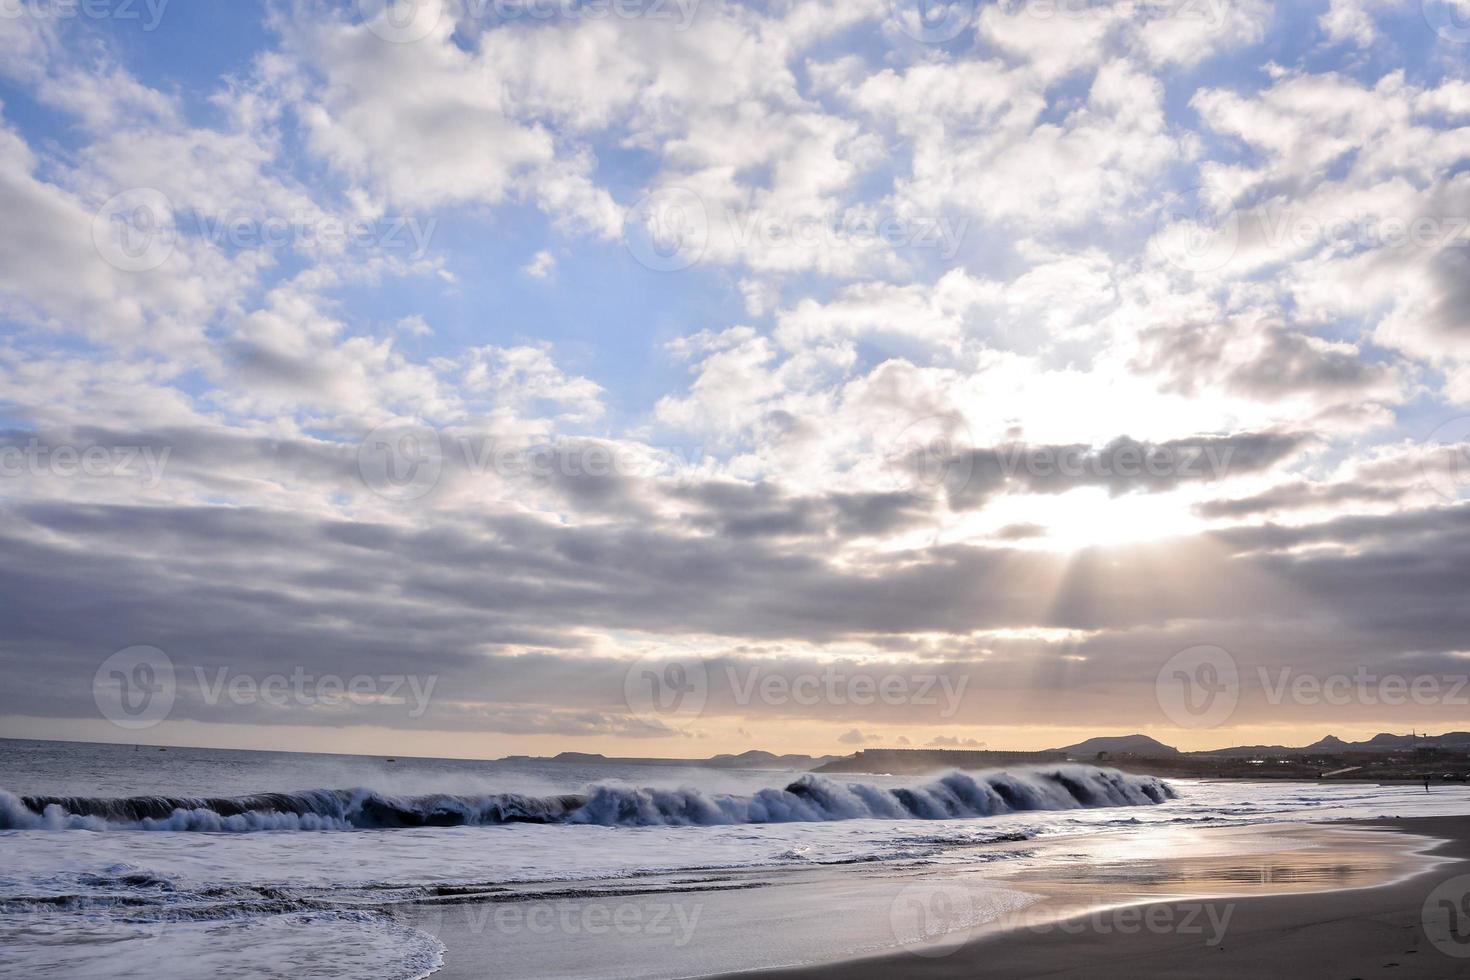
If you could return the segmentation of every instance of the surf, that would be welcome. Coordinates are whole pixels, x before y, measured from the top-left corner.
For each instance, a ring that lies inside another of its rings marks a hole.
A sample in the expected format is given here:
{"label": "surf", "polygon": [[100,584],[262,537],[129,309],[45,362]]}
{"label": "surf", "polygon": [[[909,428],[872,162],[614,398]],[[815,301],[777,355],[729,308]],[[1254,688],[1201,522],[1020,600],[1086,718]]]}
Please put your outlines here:
{"label": "surf", "polygon": [[714,794],[687,787],[663,789],[598,783],[582,793],[541,796],[502,794],[398,796],[369,789],[318,789],[227,797],[142,796],[121,798],[19,796],[0,789],[0,830],[126,830],[219,832],[351,830],[524,824],[624,826],[709,826],[849,820],[939,820],[981,818],[1017,812],[1156,805],[1176,797],[1173,788],[1159,778],[1088,766],[1060,766],[973,772],[951,771],[915,787],[887,787],[806,773],[785,786],[762,789],[750,795]]}

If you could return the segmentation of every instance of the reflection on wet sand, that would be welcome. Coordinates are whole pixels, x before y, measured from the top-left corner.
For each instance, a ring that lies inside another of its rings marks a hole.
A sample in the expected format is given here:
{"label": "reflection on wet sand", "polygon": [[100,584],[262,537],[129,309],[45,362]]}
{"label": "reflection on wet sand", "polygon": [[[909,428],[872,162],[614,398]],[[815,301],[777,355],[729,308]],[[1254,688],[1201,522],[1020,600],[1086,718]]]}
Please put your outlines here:
{"label": "reflection on wet sand", "polygon": [[1432,839],[1374,829],[1307,825],[1276,825],[1269,828],[1255,827],[1172,830],[1158,835],[1099,835],[1081,845],[1071,839],[1059,849],[1041,848],[976,872],[975,880],[1021,889],[1040,898],[1018,917],[1001,918],[978,931],[993,932],[1055,922],[1093,912],[1161,900],[1205,900],[1213,905],[1244,897],[1277,894],[1298,894],[1374,887],[1400,881],[1439,863],[1423,853],[1435,843]]}

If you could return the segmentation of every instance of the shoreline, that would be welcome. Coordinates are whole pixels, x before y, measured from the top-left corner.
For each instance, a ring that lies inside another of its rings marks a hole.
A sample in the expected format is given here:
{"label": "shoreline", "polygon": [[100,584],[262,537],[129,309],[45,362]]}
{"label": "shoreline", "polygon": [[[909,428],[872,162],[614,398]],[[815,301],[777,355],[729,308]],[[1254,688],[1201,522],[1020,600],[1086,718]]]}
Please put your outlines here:
{"label": "shoreline", "polygon": [[[439,908],[417,926],[433,933],[445,946],[442,980],[480,980],[486,975],[673,978],[754,976],[763,978],[1061,976],[1091,977],[1279,975],[1290,957],[1260,939],[1275,928],[1313,928],[1319,911],[1343,933],[1307,943],[1295,971],[1308,976],[1340,976],[1313,971],[1320,941],[1336,943],[1361,961],[1361,935],[1350,924],[1360,918],[1412,912],[1406,923],[1416,925],[1425,898],[1437,882],[1470,871],[1470,816],[1117,830],[1084,835],[987,844],[944,868],[886,865],[677,874],[646,882],[641,893],[592,893],[531,903],[476,902]],[[1400,938],[1390,942],[1401,966],[1383,974],[1351,970],[1340,977],[1466,975],[1470,961],[1441,956],[1442,972],[1404,971],[1403,956],[1429,959],[1421,929],[1417,945]],[[1260,962],[1240,954],[1242,950],[1265,949]]]}
{"label": "shoreline", "polygon": [[[1287,975],[1364,980],[1377,976],[1431,980],[1470,976],[1470,816],[1391,818],[1315,826],[1357,828],[1399,838],[1425,839],[1415,851],[1433,863],[1391,881],[1336,889],[1253,895],[1222,893],[1208,897],[1123,903],[1111,909],[1094,909],[1035,929],[1021,925],[987,933],[943,949],[924,946],[810,966],[739,971],[725,976],[785,980],[882,980],[896,976],[937,980],[978,977],[1064,977],[1130,980],[1137,977],[1222,978]],[[1211,934],[1205,926],[1223,922],[1223,929]]]}

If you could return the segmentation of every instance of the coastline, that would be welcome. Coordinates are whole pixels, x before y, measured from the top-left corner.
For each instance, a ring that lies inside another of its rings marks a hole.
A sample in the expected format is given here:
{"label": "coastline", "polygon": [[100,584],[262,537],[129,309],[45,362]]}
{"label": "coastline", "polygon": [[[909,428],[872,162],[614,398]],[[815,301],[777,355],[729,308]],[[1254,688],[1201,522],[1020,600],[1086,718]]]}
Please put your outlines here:
{"label": "coastline", "polygon": [[[670,978],[732,976],[810,980],[833,978],[1075,976],[1088,977],[1280,975],[1288,970],[1310,977],[1465,976],[1470,962],[1435,951],[1419,923],[1426,898],[1438,883],[1470,871],[1470,816],[1117,831],[991,844],[974,850],[974,859],[940,869],[883,865],[674,875],[644,882],[637,893],[592,891],[533,904],[474,901],[437,910],[425,926],[445,945],[444,963],[435,980],[480,980],[487,975]],[[1470,924],[1466,920],[1465,952],[1470,955]],[[625,936],[615,925],[621,916],[629,927]]]}
{"label": "coastline", "polygon": [[1396,837],[1413,835],[1433,842],[1423,851],[1435,864],[1388,883],[1334,890],[1262,895],[1223,895],[1202,900],[1207,905],[1229,904],[1229,924],[1218,944],[1206,933],[1147,927],[1147,922],[1180,923],[1198,915],[1199,899],[1130,903],[1100,919],[1094,911],[1045,929],[1014,928],[986,934],[941,953],[909,950],[806,967],[745,971],[730,976],[759,977],[763,980],[877,980],[897,976],[942,980],[977,977],[1135,978],[1140,976],[1190,978],[1268,976],[1352,978],[1394,977],[1434,979],[1470,976],[1470,817],[1387,818],[1342,824]]}
{"label": "coastline", "polygon": [[[1038,782],[1025,771],[934,775],[927,780],[822,781],[794,787],[761,771],[708,772],[506,767],[496,773],[449,761],[391,768],[381,761],[179,751],[163,766],[143,753],[29,746],[7,756],[5,787],[53,795],[28,799],[0,791],[8,853],[1,961],[30,974],[156,973],[132,962],[199,969],[201,958],[253,976],[299,977],[327,971],[342,975],[445,980],[679,980],[765,971],[784,975],[1013,976],[1275,976],[1290,966],[1305,976],[1470,976],[1457,953],[1470,950],[1470,902],[1451,901],[1463,939],[1450,948],[1449,911],[1425,933],[1421,920],[1431,888],[1470,864],[1470,790],[1310,783],[1188,781],[1167,801],[1147,806],[1126,789],[1149,785],[1116,772],[1079,767]],[[901,794],[908,812],[977,791],[976,779],[1016,800],[1012,810],[976,818],[916,819],[860,815],[848,793],[875,807]],[[505,821],[508,803],[535,809],[571,794],[598,800],[593,820],[556,823]],[[795,820],[762,820],[751,802],[823,808]],[[314,825],[312,819],[349,813],[366,817],[349,831]],[[374,786],[373,790],[279,792],[289,786]],[[436,824],[484,812],[481,823]],[[689,807],[713,808],[701,823]]]}

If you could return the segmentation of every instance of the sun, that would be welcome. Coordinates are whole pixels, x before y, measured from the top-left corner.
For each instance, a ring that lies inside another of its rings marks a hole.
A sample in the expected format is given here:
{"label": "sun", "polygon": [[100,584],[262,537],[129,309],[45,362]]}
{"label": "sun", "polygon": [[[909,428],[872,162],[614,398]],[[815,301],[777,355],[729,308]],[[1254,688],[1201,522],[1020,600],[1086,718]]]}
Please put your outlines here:
{"label": "sun", "polygon": [[1199,533],[1205,525],[1192,514],[1188,502],[1176,494],[1131,494],[1112,496],[1103,488],[1089,487],[1076,489],[1056,496],[1028,498],[1027,509],[1034,515],[1028,520],[1046,531],[1034,539],[1036,546],[1054,550],[1072,551],[1092,547],[1121,546]]}

